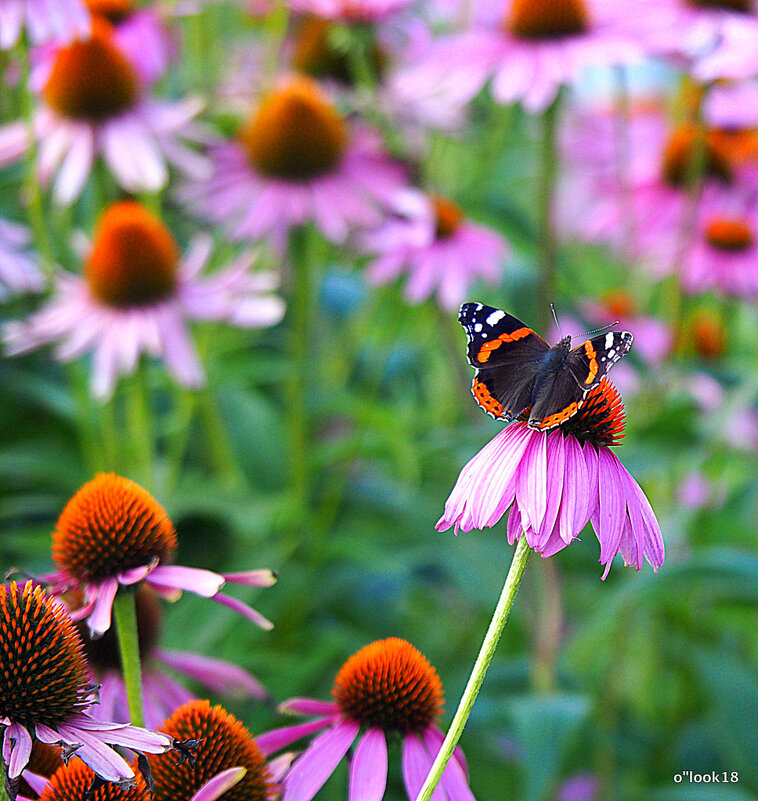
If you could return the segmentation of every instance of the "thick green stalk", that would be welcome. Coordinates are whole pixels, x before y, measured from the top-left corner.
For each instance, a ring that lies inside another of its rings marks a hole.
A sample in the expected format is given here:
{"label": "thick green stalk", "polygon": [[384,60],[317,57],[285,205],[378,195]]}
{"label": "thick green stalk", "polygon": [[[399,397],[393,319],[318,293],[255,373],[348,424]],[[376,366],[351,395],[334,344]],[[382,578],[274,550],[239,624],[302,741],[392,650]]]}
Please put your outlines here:
{"label": "thick green stalk", "polygon": [[460,738],[470,715],[515,600],[529,555],[531,551],[526,539],[526,535],[522,533],[517,545],[509,571],[498,603],[466,687],[444,741],[416,801],[430,801]]}
{"label": "thick green stalk", "polygon": [[142,695],[142,681],[135,599],[135,592],[120,590],[116,595],[113,606],[121,659],[122,672],[127,692],[128,705],[132,726],[144,727],[144,711]]}
{"label": "thick green stalk", "polygon": [[537,320],[543,335],[548,329],[552,319],[549,305],[556,300],[555,287],[558,266],[557,239],[554,221],[554,205],[559,166],[557,134],[561,102],[560,94],[542,115],[542,136],[540,148],[540,171],[537,202],[538,220],[538,297]]}

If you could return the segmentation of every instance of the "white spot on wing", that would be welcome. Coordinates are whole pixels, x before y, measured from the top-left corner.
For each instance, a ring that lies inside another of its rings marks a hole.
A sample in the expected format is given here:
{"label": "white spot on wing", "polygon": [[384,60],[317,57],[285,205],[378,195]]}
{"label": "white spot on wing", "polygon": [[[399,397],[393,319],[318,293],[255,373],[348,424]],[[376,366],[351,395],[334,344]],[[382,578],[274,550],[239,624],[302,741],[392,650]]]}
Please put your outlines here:
{"label": "white spot on wing", "polygon": [[613,346],[614,340],[614,332],[610,332],[606,334],[605,342],[605,346],[607,350],[611,350]]}
{"label": "white spot on wing", "polygon": [[474,327],[475,332],[479,333],[480,332],[482,331],[483,327],[484,326],[480,323],[477,323]]}
{"label": "white spot on wing", "polygon": [[501,310],[496,310],[487,317],[486,322],[489,326],[494,326],[498,322],[505,317],[505,312]]}

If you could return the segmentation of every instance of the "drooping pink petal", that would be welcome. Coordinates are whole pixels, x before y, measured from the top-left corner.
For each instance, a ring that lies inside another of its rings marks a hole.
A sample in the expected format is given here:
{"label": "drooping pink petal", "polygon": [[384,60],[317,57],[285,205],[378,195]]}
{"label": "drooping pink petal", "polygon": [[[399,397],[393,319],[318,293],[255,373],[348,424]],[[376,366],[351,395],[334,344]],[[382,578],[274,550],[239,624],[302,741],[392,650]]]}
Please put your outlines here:
{"label": "drooping pink petal", "polygon": [[279,712],[286,714],[291,714],[307,716],[314,716],[333,715],[339,713],[339,706],[333,702],[326,702],[314,699],[306,698],[294,698],[286,701],[279,705]]}
{"label": "drooping pink petal", "polygon": [[225,770],[217,774],[211,779],[203,784],[191,797],[190,801],[215,801],[226,792],[235,786],[243,779],[247,772],[246,768],[242,767],[234,767]]}
{"label": "drooping pink petal", "polygon": [[[411,733],[404,738],[402,756],[402,771],[405,788],[409,799],[416,799],[431,769],[433,762],[433,758],[424,744],[415,733]],[[444,789],[439,784],[432,795],[432,801],[448,801]]]}
{"label": "drooping pink petal", "polygon": [[311,801],[343,758],[354,741],[360,728],[357,722],[342,720],[335,726],[317,736],[296,762],[285,780],[284,801]]}
{"label": "drooping pink petal", "polygon": [[147,578],[148,583],[155,583],[163,587],[170,587],[181,590],[185,590],[209,598],[215,596],[224,585],[225,579],[220,575],[204,569],[176,566],[160,565],[153,570]]}
{"label": "drooping pink petal", "polygon": [[522,517],[531,528],[536,531],[540,529],[545,515],[547,504],[547,437],[541,432],[529,432],[532,434],[516,474],[516,493]]}
{"label": "drooping pink petal", "polygon": [[119,586],[116,578],[106,578],[101,583],[98,592],[97,599],[94,605],[93,610],[87,620],[89,630],[93,638],[98,638],[104,634],[111,626],[112,607]]}
{"label": "drooping pink petal", "polygon": [[233,573],[227,573],[223,575],[227,582],[254,587],[269,587],[275,584],[278,580],[278,576],[274,571],[265,569]]}
{"label": "drooping pink petal", "polygon": [[149,564],[121,572],[117,577],[120,584],[127,586],[138,583],[144,579],[159,564],[157,559]]}
{"label": "drooping pink petal", "polygon": [[282,727],[263,734],[257,737],[256,740],[263,753],[267,755],[274,753],[296,741],[308,736],[328,726],[335,720],[331,717],[326,717],[293,726]]}
{"label": "drooping pink petal", "polygon": [[222,593],[218,593],[212,598],[217,602],[243,615],[257,625],[266,630],[270,630],[274,628],[274,624],[253,608],[238,599],[226,595]]}
{"label": "drooping pink petal", "polygon": [[[32,739],[27,729],[19,723],[14,722],[5,730],[5,737],[3,745],[3,756],[8,768],[8,777],[11,779],[17,779],[28,763],[31,754],[32,746]],[[6,747],[8,743],[12,743],[10,749],[10,755],[6,754]]]}
{"label": "drooping pink petal", "polygon": [[349,801],[381,801],[386,789],[388,765],[387,745],[384,732],[377,728],[370,728],[359,742],[353,758],[350,770],[349,793]]}
{"label": "drooping pink petal", "polygon": [[[449,801],[476,801],[468,785],[465,773],[461,766],[456,759],[450,759],[444,771],[440,783],[447,794]],[[433,730],[429,727],[422,735],[426,746],[430,754],[435,758],[441,746]]]}
{"label": "drooping pink petal", "polygon": [[24,770],[22,773],[22,778],[38,796],[42,794],[49,782],[49,778],[39,775],[28,770]]}

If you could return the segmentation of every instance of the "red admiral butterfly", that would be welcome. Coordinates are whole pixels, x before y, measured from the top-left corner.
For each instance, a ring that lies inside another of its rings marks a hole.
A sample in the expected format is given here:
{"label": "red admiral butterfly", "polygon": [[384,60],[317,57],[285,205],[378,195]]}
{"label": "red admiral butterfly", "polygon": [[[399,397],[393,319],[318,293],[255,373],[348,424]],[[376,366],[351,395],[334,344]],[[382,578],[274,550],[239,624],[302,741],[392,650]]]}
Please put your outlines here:
{"label": "red admiral butterfly", "polygon": [[472,386],[472,392],[478,404],[494,418],[509,422],[530,409],[528,424],[530,428],[543,431],[552,429],[569,419],[579,411],[589,392],[597,386],[615,362],[628,353],[634,340],[630,332],[609,332],[592,338],[571,350],[571,337],[565,337],[552,348],[531,329],[514,317],[501,310],[479,303],[467,303],[461,306],[458,319],[466,332],[468,340],[467,354],[469,363],[477,369]]}

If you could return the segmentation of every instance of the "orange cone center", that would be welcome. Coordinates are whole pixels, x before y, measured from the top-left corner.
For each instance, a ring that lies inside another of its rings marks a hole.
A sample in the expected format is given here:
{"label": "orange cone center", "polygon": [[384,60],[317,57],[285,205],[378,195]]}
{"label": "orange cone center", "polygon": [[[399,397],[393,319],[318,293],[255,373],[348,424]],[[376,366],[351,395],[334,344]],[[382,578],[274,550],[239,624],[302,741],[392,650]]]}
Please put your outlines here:
{"label": "orange cone center", "polygon": [[589,13],[584,0],[513,0],[504,26],[517,37],[530,40],[552,39],[584,33],[589,25]]}
{"label": "orange cone center", "polygon": [[723,9],[731,10],[744,13],[751,13],[753,10],[753,0],[689,0],[690,5],[700,8]]}
{"label": "orange cone center", "polygon": [[457,205],[448,199],[436,195],[431,197],[435,214],[436,226],[436,237],[439,239],[446,239],[455,233],[460,226],[464,218],[463,213]]}
{"label": "orange cone center", "polygon": [[755,235],[753,230],[745,221],[732,218],[718,218],[711,221],[706,228],[706,238],[711,245],[718,249],[730,252],[739,252],[749,249],[755,241]]}
{"label": "orange cone center", "polygon": [[91,38],[85,41],[76,41],[61,49],[58,54],[43,92],[47,104],[61,116],[77,120],[99,121],[119,115],[134,104],[138,95],[138,81],[137,74],[125,55],[114,44],[110,27],[105,21],[97,19],[94,23]]}
{"label": "orange cone center", "polygon": [[134,4],[133,0],[85,0],[87,6],[91,13],[104,18],[115,24],[122,21],[130,16],[134,9]]}
{"label": "orange cone center", "polygon": [[694,149],[703,147],[704,171],[706,176],[728,183],[732,180],[732,165],[729,150],[717,131],[708,131],[705,136],[705,142],[701,144],[698,141],[699,134],[692,125],[684,125],[673,132],[665,146],[663,157],[663,178],[670,186],[681,188],[687,185],[689,177],[697,168],[695,161],[697,155]]}
{"label": "orange cone center", "polygon": [[107,305],[121,308],[150,305],[170,297],[174,292],[178,278],[179,249],[173,237],[163,222],[138,203],[131,201],[122,201],[110,205],[103,214],[98,224],[92,250],[85,265],[84,271],[92,295]]}
{"label": "orange cone center", "polygon": [[240,132],[239,137],[251,163],[257,171],[269,177],[292,181],[306,181],[332,171],[339,163],[347,146],[348,134],[346,123],[315,82],[304,76],[290,79],[284,86],[265,98]]}
{"label": "orange cone center", "polygon": [[636,304],[630,292],[622,290],[614,290],[605,294],[602,301],[603,306],[612,317],[623,318],[636,315]]}

